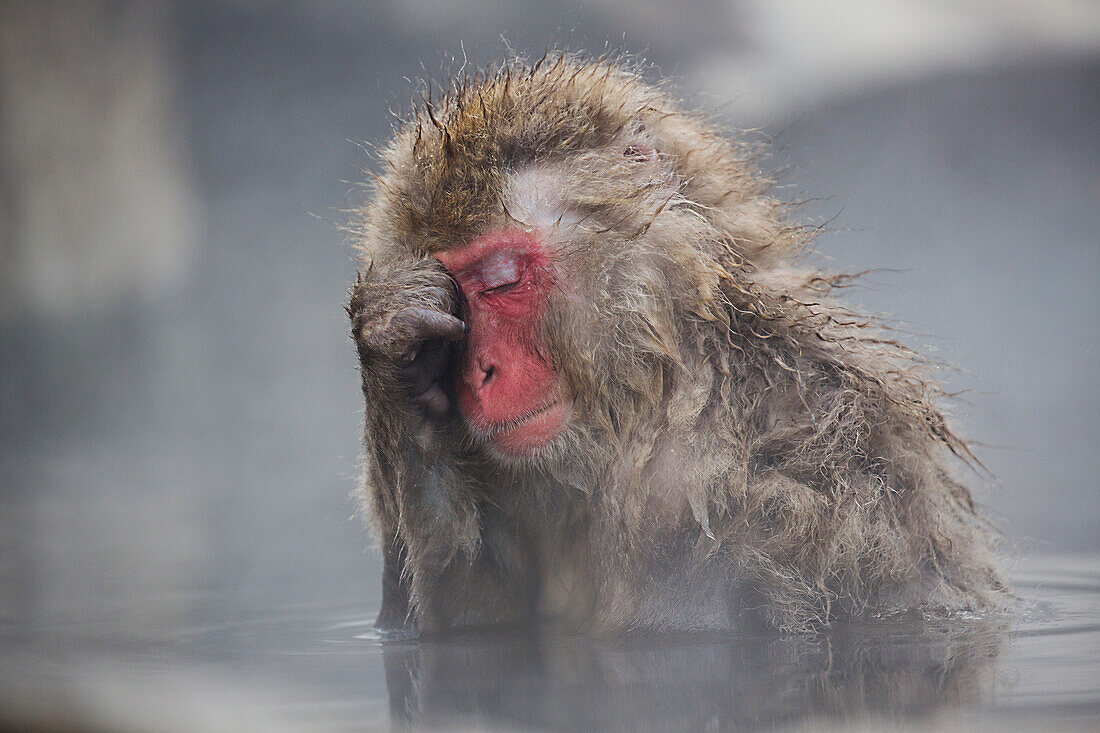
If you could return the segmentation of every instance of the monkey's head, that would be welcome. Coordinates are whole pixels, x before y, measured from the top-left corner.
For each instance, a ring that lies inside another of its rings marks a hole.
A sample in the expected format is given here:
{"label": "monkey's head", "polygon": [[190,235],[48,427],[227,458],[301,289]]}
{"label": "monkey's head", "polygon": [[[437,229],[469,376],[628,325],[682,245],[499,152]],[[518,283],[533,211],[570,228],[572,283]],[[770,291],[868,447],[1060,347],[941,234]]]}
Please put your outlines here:
{"label": "monkey's head", "polygon": [[777,257],[795,237],[774,223],[774,202],[761,195],[765,184],[745,166],[743,152],[693,116],[681,112],[668,97],[612,61],[589,63],[561,54],[534,66],[508,65],[484,77],[464,80],[438,104],[427,102],[382,153],[383,172],[375,180],[374,200],[362,211],[360,244],[365,260],[435,257],[451,275],[459,290],[459,314],[469,332],[454,357],[449,386],[470,433],[499,456],[528,461],[555,454],[577,440],[655,427],[669,415],[647,415],[645,408],[683,409],[667,392],[692,379],[706,348],[699,333],[685,333],[682,324],[728,324],[721,284],[752,264]]}

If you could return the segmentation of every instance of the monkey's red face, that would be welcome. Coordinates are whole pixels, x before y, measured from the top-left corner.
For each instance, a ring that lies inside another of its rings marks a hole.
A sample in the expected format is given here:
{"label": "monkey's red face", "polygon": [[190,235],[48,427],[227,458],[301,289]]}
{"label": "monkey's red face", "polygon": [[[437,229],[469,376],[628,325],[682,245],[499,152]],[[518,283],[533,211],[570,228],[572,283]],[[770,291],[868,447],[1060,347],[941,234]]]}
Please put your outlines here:
{"label": "monkey's red face", "polygon": [[463,317],[469,330],[456,379],[457,402],[471,427],[505,454],[522,457],[549,445],[561,432],[570,414],[570,397],[545,352],[539,332],[540,318],[554,282],[548,253],[536,235],[516,228],[489,233],[459,248],[441,253],[437,256],[457,281],[465,300]]}

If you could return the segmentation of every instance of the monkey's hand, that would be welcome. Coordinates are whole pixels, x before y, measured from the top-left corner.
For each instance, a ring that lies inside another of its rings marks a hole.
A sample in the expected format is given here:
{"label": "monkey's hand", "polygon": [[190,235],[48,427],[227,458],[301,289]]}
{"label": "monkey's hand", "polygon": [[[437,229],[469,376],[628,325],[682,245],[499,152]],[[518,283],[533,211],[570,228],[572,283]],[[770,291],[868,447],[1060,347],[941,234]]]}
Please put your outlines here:
{"label": "monkey's hand", "polygon": [[371,268],[359,280],[353,290],[349,311],[365,380],[398,381],[413,405],[431,420],[440,420],[449,412],[450,404],[443,380],[454,350],[454,344],[465,336],[465,324],[455,316],[457,304],[456,287],[450,276],[437,260],[427,259],[399,268]]}

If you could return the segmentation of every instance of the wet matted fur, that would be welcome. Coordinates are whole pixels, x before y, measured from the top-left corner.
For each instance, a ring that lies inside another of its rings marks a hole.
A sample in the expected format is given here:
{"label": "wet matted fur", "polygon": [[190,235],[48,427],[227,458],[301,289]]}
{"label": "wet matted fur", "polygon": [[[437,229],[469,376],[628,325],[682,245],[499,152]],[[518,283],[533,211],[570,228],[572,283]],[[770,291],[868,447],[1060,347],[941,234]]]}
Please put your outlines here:
{"label": "wet matted fur", "polygon": [[[595,629],[732,627],[753,616],[783,629],[805,629],[846,614],[904,609],[983,609],[1001,606],[1008,594],[994,555],[996,534],[979,514],[958,475],[974,458],[944,420],[938,387],[926,378],[922,360],[871,318],[842,306],[833,292],[850,281],[804,264],[810,230],[793,222],[753,164],[753,154],[619,60],[558,53],[533,64],[515,61],[458,81],[441,100],[425,102],[384,150],[369,202],[356,215],[352,233],[362,266],[349,308],[358,341],[397,309],[413,305],[459,312],[452,284],[433,256],[495,228],[521,226],[546,232],[560,282],[539,325],[540,348],[572,392],[574,417],[554,444],[524,459],[503,459],[475,437],[459,416],[431,425],[406,403],[396,368],[377,356],[364,356],[365,458],[361,498],[387,553],[388,617],[425,629],[518,621],[543,612]],[[565,214],[543,227],[529,219],[519,187],[534,176],[539,206]]]}

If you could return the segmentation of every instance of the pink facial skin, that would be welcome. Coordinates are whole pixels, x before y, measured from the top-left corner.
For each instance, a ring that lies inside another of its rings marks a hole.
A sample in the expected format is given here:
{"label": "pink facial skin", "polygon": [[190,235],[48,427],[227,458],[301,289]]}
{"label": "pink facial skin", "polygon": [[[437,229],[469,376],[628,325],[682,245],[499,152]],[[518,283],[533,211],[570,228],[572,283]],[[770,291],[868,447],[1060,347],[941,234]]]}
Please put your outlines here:
{"label": "pink facial skin", "polygon": [[459,248],[440,253],[438,258],[458,282],[465,300],[464,318],[469,333],[456,384],[458,404],[474,431],[488,438],[501,453],[518,457],[527,456],[550,444],[560,433],[570,414],[569,404],[560,377],[540,352],[538,323],[553,281],[548,254],[535,234],[514,228],[490,232]]}

